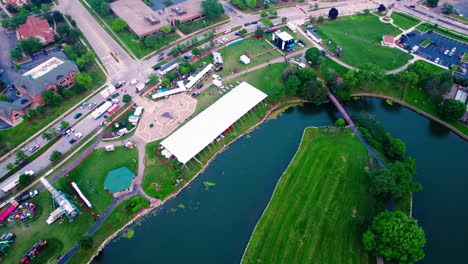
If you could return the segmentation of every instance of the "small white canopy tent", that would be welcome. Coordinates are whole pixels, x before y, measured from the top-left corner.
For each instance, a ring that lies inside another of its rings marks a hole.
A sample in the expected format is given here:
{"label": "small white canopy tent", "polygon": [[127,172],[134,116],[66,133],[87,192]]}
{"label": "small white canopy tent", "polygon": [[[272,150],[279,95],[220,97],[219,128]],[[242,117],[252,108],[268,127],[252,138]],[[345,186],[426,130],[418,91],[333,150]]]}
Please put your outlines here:
{"label": "small white canopy tent", "polygon": [[241,55],[240,57],[240,61],[245,64],[249,64],[250,63],[250,59],[249,57],[245,55]]}

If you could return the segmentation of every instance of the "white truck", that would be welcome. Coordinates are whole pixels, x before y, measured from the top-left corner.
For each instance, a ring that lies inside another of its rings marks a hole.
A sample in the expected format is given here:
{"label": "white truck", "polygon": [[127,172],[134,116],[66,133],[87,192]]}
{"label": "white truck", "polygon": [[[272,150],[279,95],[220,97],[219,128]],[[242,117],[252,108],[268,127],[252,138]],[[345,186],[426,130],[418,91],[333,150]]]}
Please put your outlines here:
{"label": "white truck", "polygon": [[50,225],[51,224],[55,222],[58,219],[64,214],[63,210],[59,207],[58,207],[51,213],[46,221],[46,223]]}
{"label": "white truck", "polygon": [[293,33],[297,33],[297,31],[296,27],[292,22],[288,22],[287,25],[287,26]]}

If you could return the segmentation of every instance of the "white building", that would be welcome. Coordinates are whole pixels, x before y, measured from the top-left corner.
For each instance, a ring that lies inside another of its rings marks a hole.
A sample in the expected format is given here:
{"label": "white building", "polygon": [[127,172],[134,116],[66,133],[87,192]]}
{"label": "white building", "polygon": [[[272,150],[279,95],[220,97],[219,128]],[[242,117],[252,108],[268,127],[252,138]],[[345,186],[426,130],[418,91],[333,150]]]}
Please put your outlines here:
{"label": "white building", "polygon": [[241,55],[240,57],[240,61],[245,64],[249,64],[250,63],[250,59],[249,57],[245,55]]}

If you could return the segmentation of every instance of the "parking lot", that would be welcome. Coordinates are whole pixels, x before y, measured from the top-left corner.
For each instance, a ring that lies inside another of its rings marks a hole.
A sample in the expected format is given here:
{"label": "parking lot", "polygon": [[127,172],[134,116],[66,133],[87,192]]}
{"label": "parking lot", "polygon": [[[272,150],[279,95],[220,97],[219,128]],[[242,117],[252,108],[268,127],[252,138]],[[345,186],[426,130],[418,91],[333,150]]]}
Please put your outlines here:
{"label": "parking lot", "polygon": [[[460,60],[462,59],[464,53],[468,53],[468,44],[447,37],[434,32],[430,33],[430,32],[423,33],[417,30],[415,30],[408,34],[407,40],[404,42],[404,46],[406,49],[410,49],[418,44],[419,48],[415,53],[416,54],[434,62],[438,58],[438,63],[449,68],[453,65],[458,65],[466,68],[467,64]],[[428,39],[432,41],[427,47],[423,48],[423,47],[419,45]],[[448,54],[453,48],[457,48],[456,49],[452,56]],[[464,77],[468,79],[468,74],[465,73]]]}

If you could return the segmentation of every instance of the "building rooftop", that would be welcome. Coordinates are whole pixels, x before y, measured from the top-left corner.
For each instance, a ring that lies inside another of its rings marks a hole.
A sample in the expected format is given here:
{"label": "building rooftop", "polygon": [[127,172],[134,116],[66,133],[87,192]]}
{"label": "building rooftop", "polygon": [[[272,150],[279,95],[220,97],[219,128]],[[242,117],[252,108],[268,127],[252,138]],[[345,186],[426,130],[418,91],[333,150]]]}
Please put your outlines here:
{"label": "building rooftop", "polygon": [[309,34],[313,36],[318,39],[321,39],[319,35],[314,32],[313,29],[307,29],[307,34]]}
{"label": "building rooftop", "polygon": [[44,44],[48,43],[52,41],[54,36],[54,33],[47,20],[42,18],[40,18],[33,16],[29,16],[24,24],[18,26],[17,33],[18,39],[25,39],[29,37],[36,37]]}
{"label": "building rooftop", "polygon": [[394,36],[390,35],[384,35],[383,37],[383,41],[386,43],[394,43]]}
{"label": "building rooftop", "polygon": [[148,6],[141,0],[118,0],[109,4],[113,12],[119,17],[126,21],[130,30],[140,37],[149,35],[160,30],[161,27],[165,25],[171,25],[172,21],[179,20],[182,22],[200,17],[202,15],[201,2],[203,0],[193,0],[173,5],[162,10],[155,11]]}
{"label": "building rooftop", "polygon": [[79,70],[75,63],[68,60],[61,60],[54,57],[41,64],[22,75],[18,74],[16,75],[16,79],[12,82],[16,87],[20,87],[28,91],[28,93],[34,96],[38,95],[45,91],[48,85],[56,84],[58,80],[69,74],[71,72],[78,72]]}
{"label": "building rooftop", "polygon": [[215,64],[223,64],[223,62],[221,54],[222,53],[216,52],[211,53],[213,54],[213,59]]}
{"label": "building rooftop", "polygon": [[281,40],[286,42],[287,41],[293,40],[294,39],[291,35],[284,31],[280,32],[276,31],[278,32],[275,32],[276,36],[281,39]]}

